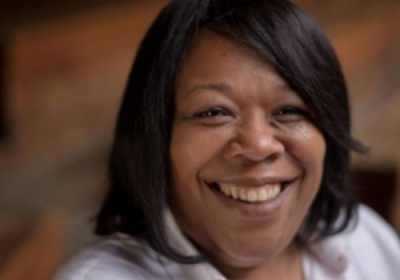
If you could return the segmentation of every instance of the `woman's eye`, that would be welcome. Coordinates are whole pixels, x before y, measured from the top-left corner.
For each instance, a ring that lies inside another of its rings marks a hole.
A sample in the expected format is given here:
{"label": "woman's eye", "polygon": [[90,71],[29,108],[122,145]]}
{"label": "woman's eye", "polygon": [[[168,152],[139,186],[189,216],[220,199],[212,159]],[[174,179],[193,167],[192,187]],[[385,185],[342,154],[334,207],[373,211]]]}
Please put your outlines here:
{"label": "woman's eye", "polygon": [[220,108],[212,108],[204,111],[202,111],[196,114],[195,116],[201,118],[212,118],[222,116],[226,116],[228,115],[224,109]]}
{"label": "woman's eye", "polygon": [[230,122],[233,118],[232,114],[228,111],[222,108],[218,107],[214,107],[209,109],[196,113],[194,117],[202,124],[214,126],[218,125],[222,125]]}
{"label": "woman's eye", "polygon": [[303,110],[299,108],[291,107],[287,107],[285,108],[280,109],[275,113],[275,117],[278,121],[285,122],[291,122],[300,121],[306,119],[308,119],[309,115],[308,113]]}

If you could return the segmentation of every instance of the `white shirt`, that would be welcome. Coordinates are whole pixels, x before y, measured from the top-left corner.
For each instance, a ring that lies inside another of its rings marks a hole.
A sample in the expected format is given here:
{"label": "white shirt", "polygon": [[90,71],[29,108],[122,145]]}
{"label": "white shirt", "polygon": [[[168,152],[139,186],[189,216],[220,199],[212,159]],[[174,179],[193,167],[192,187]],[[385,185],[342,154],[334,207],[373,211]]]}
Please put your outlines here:
{"label": "white shirt", "polygon": [[[303,252],[302,260],[304,275],[307,280],[331,280],[335,279],[350,280],[400,280],[400,242],[395,232],[376,214],[370,209],[365,206],[358,206],[359,220],[357,225],[353,228],[321,242],[310,246],[309,250]],[[215,267],[208,263],[203,263],[196,265],[183,265],[169,260],[157,253],[146,244],[125,235],[119,234],[98,242],[90,246],[71,260],[59,273],[53,280],[173,280],[227,280]],[[167,213],[167,222],[170,241],[179,252],[190,254],[198,253],[178,227],[172,215]]]}

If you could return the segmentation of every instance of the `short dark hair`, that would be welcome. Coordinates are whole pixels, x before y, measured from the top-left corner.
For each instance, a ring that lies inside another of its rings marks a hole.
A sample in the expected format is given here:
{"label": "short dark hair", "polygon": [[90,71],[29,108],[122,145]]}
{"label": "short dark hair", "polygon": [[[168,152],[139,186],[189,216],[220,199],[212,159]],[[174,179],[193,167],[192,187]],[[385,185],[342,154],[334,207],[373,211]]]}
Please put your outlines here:
{"label": "short dark hair", "polygon": [[280,74],[308,105],[316,119],[316,123],[325,139],[327,147],[324,165],[324,172],[320,190],[307,215],[298,236],[305,242],[320,240],[345,230],[352,218],[356,204],[354,190],[349,177],[349,150],[364,152],[364,147],[352,139],[350,131],[350,121],[347,89],[341,67],[329,41],[312,18],[289,1],[281,0],[175,0],[165,7],[149,30],[141,45],[132,69],[119,114],[109,164],[111,187],[98,217],[96,233],[102,235],[123,232],[135,237],[144,239],[158,252],[178,262],[185,263],[195,263],[201,259],[195,256],[184,256],[172,249],[167,240],[163,218],[164,212],[171,198],[171,190],[169,184],[169,149],[174,108],[174,83],[191,43],[200,30],[207,28],[247,46],[272,63]]}

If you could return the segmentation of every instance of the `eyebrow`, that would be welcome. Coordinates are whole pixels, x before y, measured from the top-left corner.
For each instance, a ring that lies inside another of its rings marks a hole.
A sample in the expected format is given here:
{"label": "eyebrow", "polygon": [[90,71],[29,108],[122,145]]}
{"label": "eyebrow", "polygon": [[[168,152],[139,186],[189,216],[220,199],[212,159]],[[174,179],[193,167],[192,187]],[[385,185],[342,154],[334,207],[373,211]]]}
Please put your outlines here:
{"label": "eyebrow", "polygon": [[[227,84],[223,83],[204,83],[206,84],[201,84],[195,85],[186,93],[185,93],[183,98],[185,98],[192,94],[206,90],[217,91],[222,93],[226,93],[232,91],[232,87]],[[294,92],[292,88],[286,83],[279,84],[279,88],[283,91],[282,92],[288,93],[292,93]]]}
{"label": "eyebrow", "polygon": [[186,94],[185,92],[184,98],[185,98],[190,95],[196,93],[200,91],[207,90],[217,91],[222,92],[228,92],[232,89],[231,88],[228,84],[220,83],[208,83],[204,84],[200,84],[193,86]]}

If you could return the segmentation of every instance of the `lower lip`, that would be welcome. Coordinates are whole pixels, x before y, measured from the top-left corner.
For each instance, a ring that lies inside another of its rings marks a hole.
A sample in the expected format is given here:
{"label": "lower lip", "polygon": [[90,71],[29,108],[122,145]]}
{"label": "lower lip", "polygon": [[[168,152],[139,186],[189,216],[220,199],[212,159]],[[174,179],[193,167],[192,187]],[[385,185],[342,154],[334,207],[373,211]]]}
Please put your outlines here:
{"label": "lower lip", "polygon": [[217,196],[228,208],[238,210],[239,214],[247,219],[264,220],[270,220],[275,218],[287,200],[290,192],[293,186],[294,182],[291,182],[277,197],[270,201],[259,203],[252,204],[239,201],[228,197],[213,188],[209,187],[213,193],[217,195]]}

